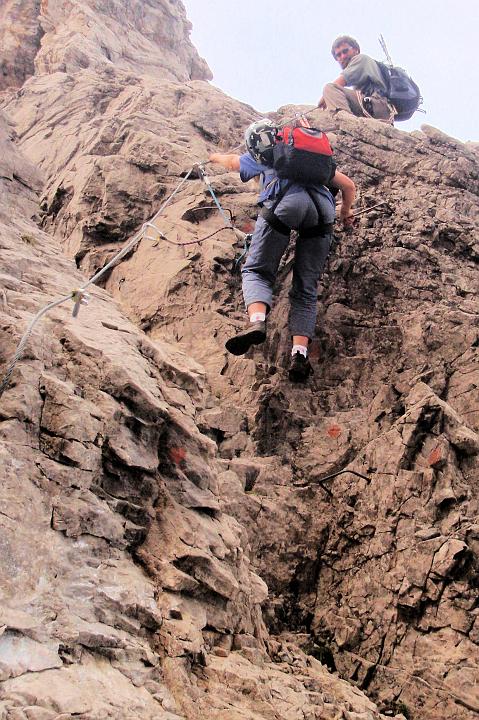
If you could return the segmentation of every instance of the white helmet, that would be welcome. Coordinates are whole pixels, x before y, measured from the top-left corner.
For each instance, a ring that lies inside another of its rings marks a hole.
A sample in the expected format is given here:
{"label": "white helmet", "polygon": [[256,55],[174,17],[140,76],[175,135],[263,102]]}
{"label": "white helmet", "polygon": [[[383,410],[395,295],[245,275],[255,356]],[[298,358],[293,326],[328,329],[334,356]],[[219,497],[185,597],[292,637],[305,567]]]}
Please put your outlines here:
{"label": "white helmet", "polygon": [[245,141],[247,149],[250,154],[256,161],[268,165],[272,165],[273,155],[272,150],[276,143],[276,136],[278,128],[271,120],[266,118],[253,122],[245,132]]}

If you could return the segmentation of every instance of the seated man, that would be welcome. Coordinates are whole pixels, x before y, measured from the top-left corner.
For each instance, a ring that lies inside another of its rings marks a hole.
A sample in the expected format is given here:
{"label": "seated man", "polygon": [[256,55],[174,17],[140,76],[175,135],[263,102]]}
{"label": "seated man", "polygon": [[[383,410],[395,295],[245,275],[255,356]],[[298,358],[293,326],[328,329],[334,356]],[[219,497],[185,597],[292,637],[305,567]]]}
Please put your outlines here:
{"label": "seated man", "polygon": [[379,67],[374,59],[360,52],[360,46],[354,38],[347,36],[340,36],[333,43],[331,52],[342,68],[342,72],[335,81],[326,85],[323,90],[323,95],[318,104],[319,108],[344,110],[360,117],[370,117],[393,124],[394,110],[388,102],[386,95],[386,88]]}
{"label": "seated man", "polygon": [[[299,235],[296,242],[290,303],[289,325],[292,337],[292,351],[288,377],[295,382],[306,381],[312,370],[307,354],[309,341],[314,335],[317,312],[317,285],[330,249],[335,211],[335,203],[330,191],[323,185],[307,187],[278,178],[275,170],[264,163],[260,145],[264,139],[273,138],[277,128],[268,119],[251,124],[245,135],[248,152],[242,155],[232,154],[212,154],[209,160],[231,170],[239,171],[244,182],[259,176],[261,180],[259,202],[264,208],[256,223],[248,255],[242,271],[242,288],[250,324],[241,332],[226,342],[226,349],[234,355],[243,355],[251,346],[264,342],[266,338],[266,316],[272,305],[274,283],[281,259],[289,243],[291,229],[297,230]],[[341,217],[345,226],[350,226],[353,220],[351,208],[355,197],[355,185],[350,179],[333,168],[334,176],[331,183],[342,191]],[[272,211],[268,217],[267,207]]]}

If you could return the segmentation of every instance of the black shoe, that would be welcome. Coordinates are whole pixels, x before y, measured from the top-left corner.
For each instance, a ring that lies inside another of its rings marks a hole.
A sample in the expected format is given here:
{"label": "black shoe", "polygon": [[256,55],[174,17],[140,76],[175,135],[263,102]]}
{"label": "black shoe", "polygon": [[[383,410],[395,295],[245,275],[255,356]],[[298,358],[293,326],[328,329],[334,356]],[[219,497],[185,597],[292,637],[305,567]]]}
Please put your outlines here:
{"label": "black shoe", "polygon": [[266,338],[266,325],[265,321],[258,321],[250,324],[247,328],[239,333],[234,337],[226,341],[225,346],[228,351],[233,354],[238,356],[246,353],[252,345],[262,344]]}
{"label": "black shoe", "polygon": [[298,350],[291,358],[289,369],[289,379],[293,382],[305,382],[306,380],[313,371],[312,367],[308,358],[303,356]]}

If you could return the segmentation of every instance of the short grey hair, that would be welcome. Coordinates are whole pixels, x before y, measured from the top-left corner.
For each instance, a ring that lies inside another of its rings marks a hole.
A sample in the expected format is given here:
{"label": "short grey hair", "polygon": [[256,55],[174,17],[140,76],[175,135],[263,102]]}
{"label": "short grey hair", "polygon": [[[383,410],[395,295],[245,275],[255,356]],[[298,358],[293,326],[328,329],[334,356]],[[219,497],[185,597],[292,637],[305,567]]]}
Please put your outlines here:
{"label": "short grey hair", "polygon": [[360,47],[358,43],[355,39],[350,36],[344,35],[345,36],[340,36],[336,38],[332,45],[331,52],[335,59],[335,54],[336,48],[343,44],[348,44],[354,49],[358,50],[360,53]]}

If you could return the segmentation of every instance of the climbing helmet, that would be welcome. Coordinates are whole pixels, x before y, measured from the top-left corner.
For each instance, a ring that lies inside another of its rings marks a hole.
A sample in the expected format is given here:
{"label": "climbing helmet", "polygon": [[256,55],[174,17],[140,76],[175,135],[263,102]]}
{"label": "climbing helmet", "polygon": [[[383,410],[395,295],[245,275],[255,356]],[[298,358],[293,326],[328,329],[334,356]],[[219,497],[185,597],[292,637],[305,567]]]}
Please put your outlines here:
{"label": "climbing helmet", "polygon": [[258,162],[268,165],[272,165],[273,159],[273,149],[276,143],[276,135],[278,131],[278,127],[273,122],[267,118],[262,119],[254,122],[249,126],[245,132],[245,143],[248,151],[253,158]]}

